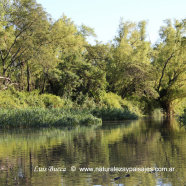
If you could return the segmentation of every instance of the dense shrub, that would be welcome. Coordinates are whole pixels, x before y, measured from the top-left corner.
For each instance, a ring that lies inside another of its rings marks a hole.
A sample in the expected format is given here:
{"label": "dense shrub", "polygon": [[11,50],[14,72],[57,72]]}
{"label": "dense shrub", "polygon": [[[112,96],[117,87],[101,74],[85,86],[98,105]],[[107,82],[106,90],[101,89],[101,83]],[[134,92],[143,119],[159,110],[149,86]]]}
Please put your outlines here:
{"label": "dense shrub", "polygon": [[0,91],[0,108],[62,108],[66,106],[68,107],[73,105],[70,102],[70,100],[65,100],[60,98],[60,97],[50,94],[44,94],[40,95],[39,92],[40,91],[24,92],[20,92],[13,89],[11,89],[4,91]]}
{"label": "dense shrub", "polygon": [[134,104],[130,103],[132,102],[127,100],[121,98],[121,97],[116,94],[109,92],[111,93],[106,93],[102,95],[101,100],[101,108],[107,108],[112,110],[113,109],[117,110],[121,109],[121,112],[125,112],[125,110],[129,110],[126,112],[131,111],[129,112],[134,113],[139,116],[143,114],[141,112],[139,108],[139,107]]}
{"label": "dense shrub", "polygon": [[98,108],[93,110],[92,111],[91,113],[95,116],[102,119],[103,120],[107,121],[120,120],[136,119],[139,117],[134,113],[130,112],[127,107],[125,108],[118,109],[116,108],[100,108],[102,109]]}

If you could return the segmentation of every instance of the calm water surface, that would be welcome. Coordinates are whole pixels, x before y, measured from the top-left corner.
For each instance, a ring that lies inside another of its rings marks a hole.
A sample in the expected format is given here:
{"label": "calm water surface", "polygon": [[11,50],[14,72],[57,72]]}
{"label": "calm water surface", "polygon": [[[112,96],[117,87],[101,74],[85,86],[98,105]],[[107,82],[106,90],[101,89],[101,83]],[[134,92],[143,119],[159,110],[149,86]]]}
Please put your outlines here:
{"label": "calm water surface", "polygon": [[[184,127],[179,124],[174,120],[169,121],[163,120],[156,121],[151,119],[146,120],[128,121],[121,123],[106,123],[101,127],[87,128],[81,127],[74,129],[51,129],[29,130],[12,130],[0,131],[0,185],[10,185],[57,186],[87,186],[91,185],[124,186],[135,186],[139,185],[148,186],[153,186],[158,185],[169,186],[173,185],[178,186],[186,185],[186,131]],[[132,167],[143,168],[167,168],[167,171],[161,171],[151,172],[135,171],[128,173],[125,171],[121,172],[117,171],[108,171],[108,169],[113,167],[126,168]],[[93,168],[85,170],[81,172],[79,168]],[[117,177],[121,177],[119,180],[113,180]],[[124,177],[130,173],[130,177]],[[99,171],[104,168],[106,171]]]}

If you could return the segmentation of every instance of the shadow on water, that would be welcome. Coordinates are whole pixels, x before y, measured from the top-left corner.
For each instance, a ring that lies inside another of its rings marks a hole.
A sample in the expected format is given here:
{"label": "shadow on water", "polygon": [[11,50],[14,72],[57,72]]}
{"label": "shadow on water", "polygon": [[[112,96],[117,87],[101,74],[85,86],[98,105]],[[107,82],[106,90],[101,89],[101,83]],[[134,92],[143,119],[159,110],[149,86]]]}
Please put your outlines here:
{"label": "shadow on water", "polygon": [[[78,127],[71,130],[57,129],[24,130],[6,131],[0,131],[0,182],[3,185],[55,185],[75,185],[79,186],[90,185],[144,185],[161,185],[165,184],[170,185],[185,185],[186,175],[186,132],[185,128],[180,126],[175,119],[168,120],[162,119],[158,120],[146,118],[142,120],[119,122],[112,122],[103,123],[103,126],[95,128]],[[125,168],[141,168],[140,171],[120,171],[112,169],[107,169],[112,167]],[[167,171],[148,171],[144,172],[142,168],[156,168],[167,168]],[[90,168],[82,171],[79,168]],[[58,171],[54,171],[54,168],[58,168]],[[171,172],[169,168],[175,168]],[[75,171],[72,166],[76,167]],[[53,169],[49,168],[53,165]]]}

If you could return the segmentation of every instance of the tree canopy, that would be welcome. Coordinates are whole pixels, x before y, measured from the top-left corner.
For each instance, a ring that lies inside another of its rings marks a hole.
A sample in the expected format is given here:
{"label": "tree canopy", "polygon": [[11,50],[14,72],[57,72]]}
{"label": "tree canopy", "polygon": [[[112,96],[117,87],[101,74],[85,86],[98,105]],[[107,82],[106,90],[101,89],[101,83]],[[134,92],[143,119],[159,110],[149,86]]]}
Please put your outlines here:
{"label": "tree canopy", "polygon": [[119,95],[125,99],[135,99],[142,103],[149,109],[149,104],[163,108],[169,115],[174,109],[174,101],[186,97],[186,49],[186,20],[175,20],[173,24],[171,20],[166,20],[165,25],[160,28],[160,39],[154,46],[146,37],[146,21],[141,21],[138,23],[121,21],[119,25],[118,33],[112,42],[105,44],[97,42],[93,44],[88,43],[87,38],[96,36],[93,29],[85,25],[78,26],[69,18],[64,15],[57,20],[53,20],[35,0],[0,0],[0,89],[6,89],[11,85],[21,91],[29,91],[37,89],[41,93],[48,92],[63,97],[67,97],[76,101],[78,97],[87,96],[99,102],[104,92],[111,92]]}

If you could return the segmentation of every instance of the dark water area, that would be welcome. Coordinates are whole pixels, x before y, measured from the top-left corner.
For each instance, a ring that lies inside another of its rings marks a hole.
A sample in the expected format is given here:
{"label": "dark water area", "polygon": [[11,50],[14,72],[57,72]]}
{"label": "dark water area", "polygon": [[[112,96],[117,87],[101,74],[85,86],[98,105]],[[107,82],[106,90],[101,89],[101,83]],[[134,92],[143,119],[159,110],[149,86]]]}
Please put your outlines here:
{"label": "dark water area", "polygon": [[186,131],[185,127],[180,125],[176,120],[164,120],[142,119],[144,120],[133,121],[106,123],[102,126],[91,128],[80,127],[73,129],[45,129],[35,130],[31,129],[27,130],[0,130],[0,185],[5,186],[19,185],[38,186],[42,185],[51,186],[77,186],[100,185],[109,186],[131,186],[135,185],[152,186],[158,185],[167,186],[173,185],[178,186],[186,185]]}

